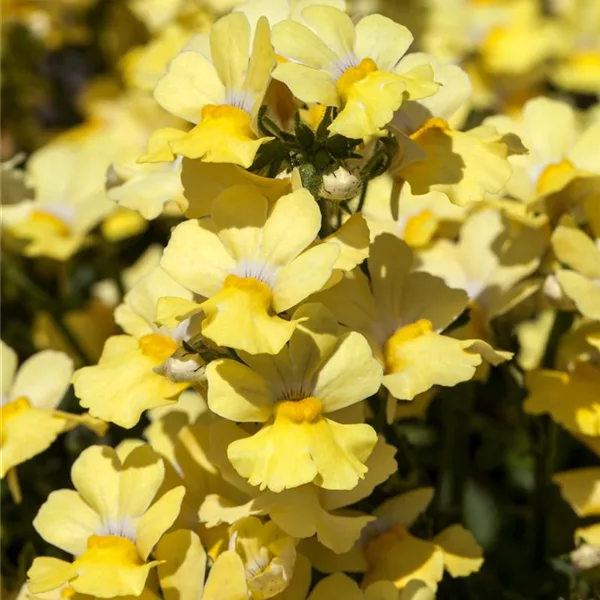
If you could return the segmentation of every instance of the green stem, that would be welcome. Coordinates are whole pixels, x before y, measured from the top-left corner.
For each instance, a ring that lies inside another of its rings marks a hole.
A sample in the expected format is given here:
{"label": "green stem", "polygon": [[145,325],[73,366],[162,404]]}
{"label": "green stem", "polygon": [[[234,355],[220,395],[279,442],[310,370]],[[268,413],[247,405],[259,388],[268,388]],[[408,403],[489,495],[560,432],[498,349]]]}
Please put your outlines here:
{"label": "green stem", "polygon": [[[535,487],[533,497],[533,533],[534,537],[533,546],[534,561],[540,565],[545,562],[547,551],[550,498],[551,479],[554,469],[556,453],[556,442],[558,434],[558,425],[548,416],[537,417],[539,426],[537,440],[533,440],[533,445],[536,449],[534,474],[535,478]],[[563,335],[569,331],[573,322],[574,312],[559,311],[556,316],[548,341],[542,364],[544,368],[551,369],[555,367],[556,356],[560,341]]]}
{"label": "green stem", "polygon": [[471,381],[459,385],[448,391],[448,397],[443,401],[442,412],[442,450],[440,458],[440,483],[438,489],[438,500],[437,509],[440,520],[439,526],[444,526],[460,518],[462,507],[465,486],[469,471],[469,463],[470,415],[472,408],[476,383]]}
{"label": "green stem", "polygon": [[28,295],[38,310],[46,311],[50,314],[56,325],[74,351],[82,362],[86,365],[93,364],[85,351],[64,321],[62,317],[62,311],[60,306],[56,304],[48,293],[33,282],[25,272],[9,254],[5,251],[2,257],[3,267],[3,271],[24,293]]}

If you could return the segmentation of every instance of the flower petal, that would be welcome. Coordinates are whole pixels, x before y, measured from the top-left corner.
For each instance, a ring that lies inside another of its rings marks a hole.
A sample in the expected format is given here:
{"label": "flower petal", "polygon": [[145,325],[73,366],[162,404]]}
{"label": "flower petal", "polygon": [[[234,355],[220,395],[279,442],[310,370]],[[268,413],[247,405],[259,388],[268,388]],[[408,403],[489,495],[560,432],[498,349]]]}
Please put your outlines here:
{"label": "flower petal", "polygon": [[[326,413],[335,411],[360,401],[376,393],[381,384],[382,374],[381,364],[373,356],[371,348],[365,338],[357,332],[349,332],[341,337],[338,346],[328,358],[318,373],[314,385],[314,393],[323,403],[323,411]],[[361,365],[360,369],[356,369],[356,365]]]}
{"label": "flower petal", "polygon": [[198,52],[188,51],[179,54],[171,61],[167,73],[160,79],[154,92],[154,96],[157,102],[170,113],[195,124],[200,120],[202,107],[211,104],[219,104],[223,102],[225,97],[225,88],[219,77],[215,68],[209,61]]}
{"label": "flower petal", "polygon": [[73,362],[66,354],[51,350],[46,350],[32,356],[23,363],[18,371],[11,390],[13,398],[26,397],[32,405],[38,408],[52,409],[56,407],[68,389],[73,371]]}
{"label": "flower petal", "polygon": [[[172,231],[169,243],[165,249],[161,261],[161,266],[177,281],[192,291],[206,297],[211,297],[219,291],[228,272],[235,268],[235,260],[228,252],[218,236],[201,222],[196,220],[189,220],[179,225]],[[198,260],[199,253],[202,259]]]}
{"label": "flower petal", "polygon": [[116,451],[107,446],[95,445],[84,450],[74,463],[71,472],[71,478],[74,486],[85,502],[105,520],[117,519],[119,509],[120,463]]}
{"label": "flower petal", "polygon": [[156,559],[163,562],[158,567],[158,574],[161,588],[165,600],[197,600],[201,597],[204,584],[207,556],[199,537],[194,531],[184,530],[177,530],[163,536],[156,546],[155,553]]}
{"label": "flower petal", "polygon": [[42,505],[33,522],[34,527],[45,541],[73,555],[80,555],[86,550],[88,538],[102,528],[103,522],[98,513],[89,506],[75,490],[62,489],[50,493],[46,502]]}
{"label": "flower petal", "polygon": [[574,301],[577,307],[582,314],[591,319],[600,320],[600,285],[597,283],[574,271],[562,270],[556,271],[556,276],[561,287],[565,294]]}
{"label": "flower petal", "polygon": [[219,359],[208,364],[206,371],[208,383],[208,403],[211,410],[222,417],[239,422],[266,422],[270,417],[273,410],[273,404],[272,391],[265,379],[245,365],[236,361],[227,359]]}
{"label": "flower petal", "polygon": [[210,30],[210,46],[212,59],[220,80],[227,90],[237,90],[241,89],[245,74],[248,67],[250,44],[250,26],[247,18],[242,12],[235,12],[225,16],[214,23]]}
{"label": "flower petal", "polygon": [[[296,62],[318,69],[326,70],[337,60],[338,56],[322,40],[318,35],[299,22],[286,20],[274,25],[271,34],[272,42],[277,53]],[[278,80],[277,71],[272,75]]]}
{"label": "flower petal", "polygon": [[356,33],[355,54],[359,59],[370,58],[374,60],[380,70],[385,71],[392,71],[413,42],[413,36],[407,28],[382,15],[373,14],[362,18],[356,26]]}
{"label": "flower petal", "polygon": [[444,530],[434,538],[434,543],[438,545],[443,551],[444,565],[446,569],[452,577],[464,577],[478,571],[483,563],[483,553],[481,548],[471,533],[461,525],[452,525]]}
{"label": "flower petal", "polygon": [[[319,485],[328,489],[352,489],[367,471],[364,464],[376,442],[376,434],[370,426],[362,424],[344,425],[322,418],[314,422],[295,422],[287,418],[278,416],[274,424],[265,426],[251,437],[233,442],[228,449],[228,457],[238,472],[252,484],[278,492],[284,489],[295,487],[314,480]],[[288,465],[293,462],[295,467],[292,472]]]}
{"label": "flower petal", "polygon": [[267,217],[268,204],[267,200],[256,188],[248,186],[235,186],[227,189],[214,200],[212,207],[212,216],[216,232],[226,249],[236,261],[255,258],[258,254]]}
{"label": "flower petal", "polygon": [[332,273],[334,266],[340,255],[340,248],[335,243],[323,243],[308,249],[287,265],[279,270],[273,288],[273,306],[278,313],[289,309],[308,297],[309,295],[318,291],[326,284]]}
{"label": "flower petal", "polygon": [[136,538],[136,546],[142,558],[146,560],[154,547],[158,542],[161,537],[173,524],[178,516],[185,492],[185,486],[179,486],[168,491],[143,514],[137,523]]}
{"label": "flower petal", "polygon": [[217,557],[210,571],[202,597],[202,600],[248,600],[248,587],[246,581],[244,565],[239,555],[233,551],[225,551]]}
{"label": "flower petal", "polygon": [[[292,261],[317,238],[321,224],[321,213],[317,204],[308,190],[303,188],[283,196],[276,201],[264,227],[261,247],[259,256],[270,264],[284,267]],[[291,230],[294,234],[290,235]]]}
{"label": "flower petal", "polygon": [[277,66],[273,72],[273,78],[284,83],[297,98],[308,104],[318,103],[324,106],[339,106],[340,101],[336,86],[330,74],[326,72],[317,70],[314,68],[293,62],[286,62]]}

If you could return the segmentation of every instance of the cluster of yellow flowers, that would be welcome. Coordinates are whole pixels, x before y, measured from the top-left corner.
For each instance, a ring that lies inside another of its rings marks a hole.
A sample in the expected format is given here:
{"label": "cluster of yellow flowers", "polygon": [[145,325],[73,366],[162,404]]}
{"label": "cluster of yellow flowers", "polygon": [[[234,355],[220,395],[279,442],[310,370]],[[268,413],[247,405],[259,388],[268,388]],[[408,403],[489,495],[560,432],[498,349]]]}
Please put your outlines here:
{"label": "cluster of yellow flowers", "polygon": [[[373,491],[397,476],[395,422],[423,415],[440,388],[489,379],[491,368],[499,365],[527,391],[523,410],[533,415],[547,414],[600,457],[600,104],[581,111],[564,101],[537,94],[544,64],[556,64],[551,81],[567,90],[600,92],[600,3],[559,2],[565,18],[547,17],[529,0],[499,2],[431,0],[420,52],[407,53],[414,39],[408,28],[376,13],[350,18],[362,10],[341,0],[257,0],[203,3],[187,0],[129,0],[130,8],[151,32],[148,43],[129,52],[119,64],[126,89],[117,94],[100,84],[90,87],[82,103],[87,120],[34,152],[23,170],[13,161],[2,168],[13,184],[0,213],[7,252],[66,264],[75,254],[140,235],[157,219],[173,226],[166,248],[153,246],[120,277],[121,292],[108,280],[94,286],[90,303],[57,331],[37,326],[40,351],[17,368],[16,352],[2,343],[1,473],[19,500],[18,466],[48,448],[59,435],[81,424],[103,436],[108,426],[130,429],[146,422],[142,437],[85,448],[71,468],[72,489],[52,491],[32,523],[41,538],[73,558],[36,557],[21,597],[39,599],[132,597],[201,600],[428,600],[444,576],[467,577],[481,568],[484,553],[470,531],[458,522],[433,533],[413,528],[434,497],[434,488],[416,482],[376,503]],[[600,515],[600,467],[553,474],[565,499],[580,516]],[[71,382],[84,415],[56,410]],[[600,548],[600,524],[578,529],[577,542]],[[466,127],[470,111],[493,109],[476,127]],[[113,316],[122,333],[106,327],[98,306]],[[311,586],[313,568],[326,576]],[[74,344],[95,360],[86,365]],[[368,498],[373,508],[354,506]]]}

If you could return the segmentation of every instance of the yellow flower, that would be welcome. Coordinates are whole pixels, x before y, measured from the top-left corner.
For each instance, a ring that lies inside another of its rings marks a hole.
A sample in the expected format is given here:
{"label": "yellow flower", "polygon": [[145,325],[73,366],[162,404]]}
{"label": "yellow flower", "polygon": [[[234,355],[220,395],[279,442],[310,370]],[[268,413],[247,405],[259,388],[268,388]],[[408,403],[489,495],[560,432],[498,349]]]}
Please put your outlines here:
{"label": "yellow flower", "polygon": [[183,159],[181,177],[188,205],[185,211],[187,218],[203,218],[211,215],[213,201],[222,193],[231,187],[241,185],[254,187],[272,203],[280,197],[292,191],[289,178],[269,178],[253,174],[237,165],[226,163],[206,163],[199,160]]}
{"label": "yellow flower", "polygon": [[431,96],[440,87],[433,81],[431,67],[423,66],[410,70],[400,69],[398,63],[414,39],[408,29],[381,15],[374,14],[363,18],[355,27],[348,15],[335,7],[315,5],[302,10],[302,23],[291,20],[282,21],[273,27],[272,38],[278,54],[289,60],[279,63],[272,76],[285,83],[296,97],[304,102],[336,107],[341,110],[329,128],[330,132],[352,138],[362,138],[376,134],[391,121],[394,113],[404,100]]}
{"label": "yellow flower", "polygon": [[72,360],[64,354],[50,350],[43,351],[31,357],[17,370],[17,355],[11,348],[1,341],[1,398],[2,402],[0,410],[0,475],[2,479],[13,468],[47,449],[60,433],[76,424],[77,415],[73,415],[72,422],[68,414],[55,410],[62,399],[69,386],[73,370]]}
{"label": "yellow flower", "polygon": [[77,592],[105,598],[122,595],[139,596],[144,588],[149,571],[159,563],[147,559],[161,537],[172,524],[177,516],[184,492],[184,487],[173,488],[157,498],[157,492],[163,481],[164,469],[162,460],[148,445],[125,445],[116,451],[106,446],[87,447],[73,465],[71,476],[76,490],[61,490],[52,492],[34,520],[34,527],[47,542],[74,556],[72,563],[44,557],[35,559],[30,574],[29,591],[34,594],[49,591],[68,583]]}
{"label": "yellow flower", "polygon": [[546,370],[535,370],[527,373],[525,382],[529,392],[524,404],[525,411],[532,414],[539,414],[548,413],[554,420],[573,433],[591,436],[600,436],[600,404],[598,400],[598,391],[600,387],[600,370],[588,362],[576,362],[569,372]]}
{"label": "yellow flower", "polygon": [[[309,191],[302,189],[277,199],[270,212],[268,199],[256,188],[235,186],[222,193],[212,204],[212,222],[190,220],[176,227],[160,263],[173,278],[188,289],[208,299],[201,304],[183,303],[179,312],[186,316],[203,311],[202,334],[219,345],[254,353],[278,353],[289,339],[297,324],[294,320],[288,321],[276,315],[295,306],[313,292],[320,290],[328,281],[341,253],[337,243],[327,242],[310,247],[318,234],[322,218],[319,209]],[[175,315],[175,321],[162,321],[171,326],[177,323],[177,303],[170,309],[167,298],[161,306],[166,313]]]}
{"label": "yellow flower", "polygon": [[[563,497],[571,506],[577,515],[582,518],[600,516],[600,468],[589,467],[554,474],[552,478],[555,483],[559,485]],[[596,547],[600,546],[600,524],[596,523],[578,528],[575,532],[575,538]]]}
{"label": "yellow flower", "polygon": [[[129,429],[137,423],[144,410],[176,402],[178,395],[190,385],[191,381],[174,381],[156,371],[178,350],[180,341],[193,332],[193,323],[183,322],[178,329],[172,330],[154,325],[158,299],[162,296],[177,296],[183,299],[191,299],[192,295],[169,277],[161,268],[157,267],[139,281],[126,296],[123,303],[115,310],[115,319],[128,335],[111,336],[106,342],[101,356],[97,365],[81,368],[73,375],[73,384],[81,405],[90,409],[91,414]],[[195,371],[199,371],[202,365],[193,357],[188,358]]]}
{"label": "yellow flower", "polygon": [[191,531],[179,530],[164,536],[158,544],[156,552],[157,557],[168,561],[158,567],[160,583],[166,598],[171,597],[170,593],[175,592],[180,600],[222,600],[224,593],[229,600],[266,600],[270,598],[282,600],[284,591],[289,591],[291,597],[304,599],[310,583],[310,566],[303,556],[296,556],[295,541],[281,532],[273,522],[262,523],[254,517],[247,517],[236,522],[229,530],[229,547],[215,559],[205,584],[204,579],[207,557],[198,537]]}
{"label": "yellow flower", "polygon": [[257,136],[252,122],[260,106],[268,84],[275,61],[275,56],[269,40],[270,34],[268,22],[265,18],[258,21],[251,50],[251,27],[244,13],[232,13],[216,22],[211,28],[209,41],[199,37],[171,61],[167,72],[155,88],[155,97],[159,104],[171,113],[197,125],[188,133],[170,144],[174,153],[211,162],[230,162],[247,168],[251,165],[260,146],[270,138]]}
{"label": "yellow flower", "polygon": [[366,586],[380,580],[392,581],[397,588],[402,589],[412,580],[421,580],[434,591],[445,570],[453,577],[464,577],[479,570],[483,562],[482,551],[470,532],[459,525],[453,525],[447,528],[430,541],[423,540],[410,534],[408,529],[414,522],[419,514],[426,509],[433,495],[432,488],[421,488],[390,499],[373,512],[377,519],[368,525],[363,535],[363,549],[368,565],[368,569],[361,585]]}
{"label": "yellow flower", "polygon": [[358,268],[335,286],[316,295],[315,299],[323,303],[333,311],[340,323],[363,334],[367,338],[384,368],[383,384],[391,393],[388,404],[387,417],[390,422],[396,409],[395,399],[410,400],[435,385],[452,386],[470,379],[484,359],[496,365],[511,356],[497,351],[479,339],[460,340],[441,334],[466,308],[468,299],[464,291],[449,288],[442,280],[427,273],[413,271],[413,255],[405,243],[389,234],[382,234],[374,240],[368,261],[370,280]]}
{"label": "yellow flower", "polygon": [[[361,401],[377,391],[381,383],[381,367],[372,355],[368,343],[360,334],[353,331],[340,336],[334,317],[320,305],[308,304],[297,310],[293,316],[300,322],[287,345],[275,356],[240,354],[246,364],[227,359],[212,361],[207,368],[209,407],[220,416],[234,421],[265,423],[253,436],[230,443],[227,454],[234,468],[252,484],[277,492],[312,482],[321,487],[333,490],[353,489],[368,471],[364,463],[371,453],[377,440],[376,432],[369,426],[361,423],[343,424],[324,416]],[[294,463],[294,470],[289,469],[289,463]]]}
{"label": "yellow flower", "polygon": [[556,277],[564,293],[572,300],[583,315],[591,319],[600,320],[600,240],[593,240],[581,230],[564,224],[558,226],[554,232],[551,240],[553,249],[560,262],[570,267],[573,270],[561,269],[557,270]]}
{"label": "yellow flower", "polygon": [[413,195],[421,195],[433,191],[443,192],[454,204],[463,205],[483,200],[485,193],[499,193],[509,179],[512,171],[507,156],[526,152],[515,135],[503,134],[490,125],[480,126],[464,132],[457,129],[468,110],[467,101],[471,94],[471,85],[465,72],[455,65],[441,65],[429,56],[422,54],[410,54],[399,63],[406,69],[428,66],[433,70],[435,80],[442,84],[440,91],[431,97],[404,103],[391,125],[400,132],[397,138],[401,149],[391,170],[395,178],[409,181]]}
{"label": "yellow flower", "polygon": [[359,587],[351,578],[342,573],[337,573],[322,579],[314,588],[306,600],[330,600],[334,598],[342,598],[346,600],[435,600],[435,592],[423,582],[415,579],[410,581],[400,594],[392,582],[388,581],[379,581],[372,584],[363,591]]}
{"label": "yellow flower", "polygon": [[171,128],[165,128],[154,131],[148,141],[148,153],[139,159],[143,164],[129,164],[125,162],[113,164],[113,168],[120,181],[108,190],[108,197],[123,207],[137,211],[146,219],[151,220],[156,218],[162,214],[167,204],[171,203],[182,212],[187,208],[187,202],[183,195],[183,190],[181,180],[181,159],[175,157],[171,152],[167,142],[184,136],[184,132]]}
{"label": "yellow flower", "polygon": [[372,242],[380,233],[390,233],[403,240],[412,248],[420,248],[429,244],[444,223],[454,224],[463,220],[465,216],[465,209],[450,202],[444,193],[434,191],[421,195],[413,195],[409,182],[395,182],[390,174],[386,173],[370,181],[368,185],[363,207],[361,212],[368,224]]}
{"label": "yellow flower", "polygon": [[506,193],[517,199],[528,202],[562,191],[573,181],[583,179],[586,186],[579,190],[579,194],[592,196],[597,193],[600,171],[600,151],[596,142],[600,133],[600,121],[592,120],[582,126],[574,110],[565,103],[545,97],[539,97],[526,102],[519,120],[504,116],[489,117],[484,123],[493,126],[503,133],[516,133],[529,150],[528,154],[511,156],[509,160],[513,169],[513,173],[506,185]]}
{"label": "yellow flower", "polygon": [[115,205],[106,197],[105,186],[106,172],[110,164],[114,141],[104,133],[96,132],[83,138],[64,136],[38,150],[30,157],[27,167],[28,182],[34,190],[35,200],[27,200],[15,205],[2,207],[1,216],[2,225],[9,233],[25,243],[23,253],[27,256],[45,256],[64,262],[88,242],[90,231],[115,209]]}
{"label": "yellow flower", "polygon": [[391,498],[378,507],[373,513],[376,518],[364,528],[360,539],[351,551],[341,556],[319,546],[313,539],[302,546],[316,569],[325,573],[343,570],[365,573],[360,586],[367,590],[377,582],[384,581],[393,583],[395,587],[401,590],[411,585],[411,581],[419,580],[435,591],[446,570],[452,577],[465,577],[479,570],[483,562],[482,551],[470,532],[460,525],[450,525],[431,540],[425,540],[410,534],[409,529],[426,509],[432,499],[434,490],[430,488],[419,488]]}
{"label": "yellow flower", "polygon": [[538,289],[541,282],[527,278],[538,268],[547,244],[544,231],[511,223],[499,210],[485,209],[470,215],[460,229],[459,241],[438,240],[432,248],[421,251],[418,256],[419,268],[443,279],[450,287],[464,290],[468,294],[473,310],[480,322],[482,334],[487,330],[487,323],[494,317],[505,313]]}
{"label": "yellow flower", "polygon": [[347,552],[359,537],[362,528],[374,518],[357,511],[348,512],[343,509],[369,496],[375,487],[383,482],[398,469],[394,458],[395,448],[389,445],[380,437],[365,463],[368,470],[364,478],[351,491],[327,490],[311,483],[276,493],[269,491],[261,492],[258,488],[251,486],[233,470],[227,456],[227,447],[234,441],[250,437],[233,423],[222,421],[211,426],[210,459],[223,475],[237,489],[208,494],[202,503],[199,514],[201,521],[211,528],[224,523],[233,523],[242,517],[252,515],[267,515],[287,534],[296,538],[309,538],[316,534],[317,538],[323,545],[337,553]]}

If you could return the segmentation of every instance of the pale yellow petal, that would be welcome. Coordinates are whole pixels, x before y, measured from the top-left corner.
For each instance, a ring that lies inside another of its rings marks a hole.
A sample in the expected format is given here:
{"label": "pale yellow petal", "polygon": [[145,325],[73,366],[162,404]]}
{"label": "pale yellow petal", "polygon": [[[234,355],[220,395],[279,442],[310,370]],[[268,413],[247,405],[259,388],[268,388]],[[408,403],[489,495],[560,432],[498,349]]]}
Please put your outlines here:
{"label": "pale yellow petal", "polygon": [[340,255],[340,248],[335,243],[325,243],[311,247],[278,271],[273,291],[273,306],[278,313],[287,310],[307,298],[311,294],[319,291],[327,282]]}
{"label": "pale yellow petal", "polygon": [[552,235],[551,241],[553,249],[558,259],[563,263],[587,277],[592,278],[600,278],[600,249],[594,244],[593,240],[582,231],[575,228],[560,225],[554,231]]}
{"label": "pale yellow petal", "polygon": [[574,271],[560,270],[555,273],[560,286],[565,294],[574,301],[580,312],[585,316],[591,319],[600,320],[600,284]]}
{"label": "pale yellow petal", "polygon": [[17,373],[11,391],[12,398],[25,397],[30,401],[33,406],[40,408],[51,409],[56,407],[68,389],[73,371],[73,362],[65,353],[50,350],[46,350],[32,356],[22,364]]}
{"label": "pale yellow petal", "polygon": [[268,384],[261,376],[245,365],[236,361],[225,359],[219,359],[210,363],[207,367],[206,374],[208,382],[208,403],[211,410],[221,416],[237,422],[263,422],[269,419],[273,410],[273,393]]}
{"label": "pale yellow petal", "polygon": [[374,60],[380,70],[392,72],[413,41],[413,36],[407,28],[382,15],[372,14],[361,19],[356,26],[356,41],[354,50],[356,55],[359,59],[370,58]]}
{"label": "pale yellow petal", "polygon": [[161,588],[165,600],[198,600],[201,596],[204,583],[207,557],[199,537],[194,531],[184,530],[177,530],[163,536],[156,546],[155,553],[157,560],[165,561],[158,565],[158,574]]}
{"label": "pale yellow petal", "polygon": [[445,569],[454,577],[465,577],[479,570],[484,562],[483,553],[481,548],[474,538],[470,531],[459,525],[452,525],[444,530],[434,538],[434,543],[438,545],[443,551],[443,555]]}
{"label": "pale yellow petal", "polygon": [[244,565],[241,558],[233,551],[226,551],[218,556],[210,571],[202,597],[202,600],[248,600],[248,589],[246,581]]}
{"label": "pale yellow petal", "polygon": [[321,580],[315,587],[307,600],[330,600],[333,598],[344,598],[344,600],[364,600],[363,594],[354,580],[342,573],[336,573]]}
{"label": "pale yellow petal", "polygon": [[[235,261],[216,234],[199,221],[189,220],[177,226],[173,231],[169,242],[163,254],[161,265],[174,279],[192,291],[206,297],[212,296],[220,290],[227,273],[235,267]],[[203,260],[197,260],[200,255]]]}
{"label": "pale yellow petal", "polygon": [[213,63],[221,81],[227,90],[237,90],[241,89],[244,77],[248,64],[250,45],[250,26],[244,13],[234,12],[220,19],[210,28],[210,46]]}
{"label": "pale yellow petal", "polygon": [[[321,224],[321,214],[317,204],[308,190],[301,189],[283,196],[276,201],[263,229],[262,242],[260,249],[260,257],[272,265],[283,266],[288,264],[292,261],[317,238]],[[289,234],[293,231],[293,235]]]}
{"label": "pale yellow petal", "polygon": [[339,106],[339,100],[338,92],[330,74],[326,72],[317,70],[311,67],[291,62],[285,62],[277,66],[273,72],[273,78],[284,83],[292,92],[296,97],[309,104],[317,103],[326,106]]}
{"label": "pale yellow petal", "polygon": [[552,477],[553,481],[560,487],[563,498],[568,502],[579,517],[595,516],[600,514],[600,468],[594,467],[581,468],[554,474]]}
{"label": "pale yellow petal", "polygon": [[150,553],[161,537],[173,524],[179,513],[182,501],[185,494],[185,486],[179,486],[168,491],[143,514],[137,523],[136,536],[136,546],[142,558],[146,560]]}
{"label": "pale yellow petal", "polygon": [[224,101],[225,93],[225,88],[212,64],[198,52],[187,51],[179,54],[171,61],[168,71],[160,80],[154,92],[154,96],[158,103],[169,112],[190,122],[196,123],[200,120],[202,107],[208,104],[220,104]]}
{"label": "pale yellow petal", "polygon": [[373,512],[376,517],[396,526],[401,525],[407,527],[411,526],[416,520],[418,516],[426,510],[433,497],[434,489],[429,487],[423,487],[397,496],[388,500]]}
{"label": "pale yellow petal", "polygon": [[350,17],[346,12],[332,6],[322,5],[314,5],[306,7],[302,12],[302,18],[324,43],[339,57],[343,57],[352,53],[354,49],[355,35],[354,26]]}
{"label": "pale yellow petal", "polygon": [[[272,41],[277,53],[285,57],[317,69],[326,69],[337,60],[336,54],[312,31],[300,23],[288,19],[275,25],[272,30]],[[275,72],[273,77],[278,78]]]}
{"label": "pale yellow petal", "polygon": [[[370,345],[362,335],[356,332],[349,332],[341,338],[336,348],[319,371],[316,377],[314,385],[314,393],[323,403],[323,412],[333,412],[360,401],[376,393],[380,386],[383,374],[381,365],[373,356]],[[361,365],[360,369],[356,369],[356,365]]]}
{"label": "pale yellow petal", "polygon": [[37,514],[32,525],[44,540],[68,553],[75,555],[80,555],[86,550],[88,538],[102,528],[103,524],[101,516],[85,502],[76,490],[63,489],[52,492]]}
{"label": "pale yellow petal", "polygon": [[134,519],[141,517],[147,510],[157,493],[164,479],[165,471],[163,460],[150,445],[144,444],[135,448],[123,459],[120,474],[119,505],[119,517]]}

